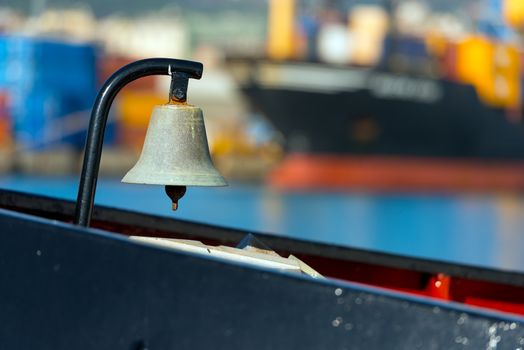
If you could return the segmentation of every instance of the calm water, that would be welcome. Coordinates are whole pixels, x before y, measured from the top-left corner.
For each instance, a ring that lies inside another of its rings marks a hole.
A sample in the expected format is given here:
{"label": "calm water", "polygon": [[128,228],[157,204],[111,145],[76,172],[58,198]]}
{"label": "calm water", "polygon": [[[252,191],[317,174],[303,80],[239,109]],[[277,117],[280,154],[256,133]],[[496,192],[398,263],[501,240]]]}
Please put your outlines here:
{"label": "calm water", "polygon": [[[190,188],[180,203],[180,209],[176,212],[171,212],[169,200],[163,191],[163,187],[121,184],[118,180],[100,179],[98,187],[96,203],[160,215],[256,231],[260,231],[304,239],[420,257],[524,271],[524,199],[516,196],[506,195],[425,195],[389,194],[385,195],[354,193],[282,193],[259,186],[234,185],[224,188]],[[76,198],[77,178],[0,177],[0,187],[70,199]]]}

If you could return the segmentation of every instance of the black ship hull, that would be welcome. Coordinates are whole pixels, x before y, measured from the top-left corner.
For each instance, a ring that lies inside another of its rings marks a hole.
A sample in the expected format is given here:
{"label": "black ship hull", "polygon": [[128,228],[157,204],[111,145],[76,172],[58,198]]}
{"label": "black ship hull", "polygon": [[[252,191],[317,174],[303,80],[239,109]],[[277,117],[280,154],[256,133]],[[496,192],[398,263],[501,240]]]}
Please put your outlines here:
{"label": "black ship hull", "polygon": [[288,152],[315,154],[336,154],[457,158],[520,160],[524,159],[524,127],[520,121],[512,120],[503,109],[489,108],[481,102],[472,86],[439,80],[404,76],[363,69],[301,63],[275,63],[260,61],[233,60],[230,65],[239,82],[242,90],[255,110],[262,113],[283,134]]}

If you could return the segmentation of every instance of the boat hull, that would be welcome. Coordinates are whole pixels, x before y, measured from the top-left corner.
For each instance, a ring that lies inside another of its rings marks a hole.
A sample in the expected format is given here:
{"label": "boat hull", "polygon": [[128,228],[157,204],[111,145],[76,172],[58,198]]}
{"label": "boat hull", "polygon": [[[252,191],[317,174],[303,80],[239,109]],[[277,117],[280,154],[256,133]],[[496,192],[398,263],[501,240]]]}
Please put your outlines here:
{"label": "boat hull", "polygon": [[206,258],[134,242],[122,236],[93,229],[88,229],[0,209],[0,240],[1,293],[0,334],[3,347],[17,349],[174,349],[271,349],[284,348],[319,349],[383,349],[385,344],[390,349],[424,348],[445,349],[462,349],[465,343],[473,348],[483,348],[495,339],[499,349],[516,349],[524,338],[524,319],[502,314],[492,313],[455,304],[408,296],[356,284],[327,280],[323,281]]}
{"label": "boat hull", "polygon": [[[193,239],[210,244],[235,245],[248,234],[244,231],[177,220],[99,206],[95,207],[92,224],[96,228],[86,228],[70,225],[74,209],[74,202],[10,191],[0,191],[0,287],[0,336],[2,347],[17,349],[91,349],[95,348],[152,349],[162,348],[265,349],[288,348],[319,349],[325,348],[384,349],[428,348],[461,349],[465,344],[475,348],[484,348],[488,343],[496,341],[499,349],[516,349],[524,339],[524,318],[494,309],[524,314],[524,274],[393,255],[256,233],[257,238],[282,254],[293,254],[331,278],[318,279],[246,265],[145,244],[126,238],[130,235]],[[464,303],[485,306],[481,310]]]}

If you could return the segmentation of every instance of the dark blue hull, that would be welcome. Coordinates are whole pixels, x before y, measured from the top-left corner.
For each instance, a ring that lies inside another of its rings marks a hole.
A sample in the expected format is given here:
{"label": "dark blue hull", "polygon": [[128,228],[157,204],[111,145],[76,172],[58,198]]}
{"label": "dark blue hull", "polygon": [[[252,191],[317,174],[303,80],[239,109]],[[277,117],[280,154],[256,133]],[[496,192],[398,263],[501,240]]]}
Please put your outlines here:
{"label": "dark blue hull", "polygon": [[[493,313],[453,303],[445,303],[332,279],[320,280],[267,270],[136,243],[121,235],[95,229],[80,228],[51,218],[67,220],[71,213],[72,203],[4,191],[0,197],[0,219],[0,332],[1,348],[10,349],[320,349],[461,349],[466,345],[473,349],[482,349],[495,342],[498,349],[517,349],[524,341],[524,319],[500,313]],[[94,214],[94,224],[127,234],[168,234],[217,242],[234,241],[244,236],[244,232],[99,207]],[[409,267],[415,270],[445,269],[457,276],[473,275],[480,279],[509,283],[516,287],[524,285],[523,275],[450,265],[354,250],[355,261]],[[261,235],[261,239],[279,250],[285,250],[304,255],[316,253],[318,257],[342,259],[351,250]]]}
{"label": "dark blue hull", "polygon": [[480,101],[472,86],[442,80],[405,76],[356,68],[347,68],[322,64],[290,63],[279,63],[263,61],[231,60],[232,73],[243,71],[236,75],[242,90],[254,110],[264,114],[284,137],[288,151],[312,154],[382,155],[459,158],[524,160],[524,125],[521,120],[513,120],[505,110],[489,107]]}

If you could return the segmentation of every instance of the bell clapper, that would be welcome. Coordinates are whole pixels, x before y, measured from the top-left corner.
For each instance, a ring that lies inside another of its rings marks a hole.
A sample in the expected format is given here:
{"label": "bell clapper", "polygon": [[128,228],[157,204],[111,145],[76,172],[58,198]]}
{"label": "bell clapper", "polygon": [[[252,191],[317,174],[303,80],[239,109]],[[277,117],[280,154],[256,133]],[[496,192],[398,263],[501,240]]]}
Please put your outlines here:
{"label": "bell clapper", "polygon": [[172,211],[176,211],[178,207],[178,202],[184,195],[186,191],[186,186],[180,186],[166,185],[165,187],[165,191],[169,198],[171,199],[172,203]]}

